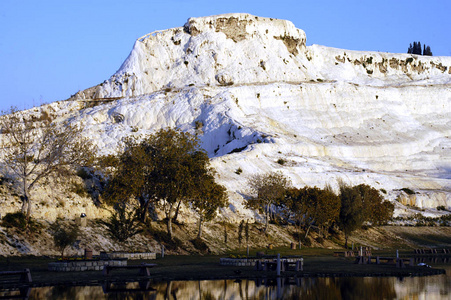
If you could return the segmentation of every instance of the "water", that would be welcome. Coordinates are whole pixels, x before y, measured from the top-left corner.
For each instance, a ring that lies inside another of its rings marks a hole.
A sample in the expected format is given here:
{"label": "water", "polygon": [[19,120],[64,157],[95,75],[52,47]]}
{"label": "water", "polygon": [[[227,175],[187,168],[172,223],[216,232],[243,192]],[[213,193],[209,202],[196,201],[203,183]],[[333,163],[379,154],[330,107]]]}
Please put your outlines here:
{"label": "water", "polygon": [[145,282],[111,283],[100,286],[76,286],[72,287],[60,286],[38,287],[20,291],[11,291],[5,292],[0,290],[0,298],[5,295],[18,296],[21,291],[24,299],[42,299],[152,299],[451,299],[451,265],[441,266],[446,269],[448,275],[438,275],[434,276],[401,278],[389,277],[356,277],[334,278],[281,278],[273,280],[213,280],[197,281]]}

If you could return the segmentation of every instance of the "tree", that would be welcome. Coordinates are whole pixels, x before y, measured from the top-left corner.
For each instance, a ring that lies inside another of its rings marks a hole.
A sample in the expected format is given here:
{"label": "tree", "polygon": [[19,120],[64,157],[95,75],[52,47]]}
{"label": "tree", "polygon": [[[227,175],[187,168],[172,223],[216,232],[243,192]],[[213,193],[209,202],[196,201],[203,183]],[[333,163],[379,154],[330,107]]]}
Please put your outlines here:
{"label": "tree", "polygon": [[201,239],[202,231],[202,223],[205,221],[210,221],[215,218],[218,208],[228,206],[228,199],[225,187],[216,183],[213,174],[206,174],[200,178],[196,182],[196,195],[193,200],[190,201],[193,207],[196,211],[199,216],[199,225],[197,238]]}
{"label": "tree", "polygon": [[208,173],[210,161],[205,151],[200,147],[198,138],[188,133],[172,129],[162,129],[154,134],[148,136],[140,142],[133,140],[126,140],[126,149],[117,159],[106,159],[108,163],[116,164],[106,188],[104,195],[112,203],[134,199],[138,200],[142,221],[147,217],[149,205],[153,204],[160,207],[164,212],[166,217],[168,234],[172,239],[172,223],[176,206],[180,201],[187,202],[196,196],[196,180]]}
{"label": "tree", "polygon": [[361,184],[353,187],[360,195],[362,201],[364,214],[364,221],[368,221],[372,223],[377,225],[385,223],[392,218],[394,207],[392,203],[388,201],[384,201],[382,196],[378,190],[368,185]]}
{"label": "tree", "polygon": [[64,259],[64,252],[66,248],[75,243],[79,233],[79,227],[73,224],[69,225],[65,224],[60,218],[54,223],[52,224],[50,228],[52,232],[54,243],[56,247],[61,253],[61,258]]}
{"label": "tree", "polygon": [[149,181],[150,173],[154,166],[153,158],[150,152],[146,149],[147,145],[144,141],[140,142],[133,138],[126,138],[124,141],[125,146],[123,152],[116,157],[110,155],[101,159],[103,169],[107,171],[111,170],[105,189],[103,193],[103,197],[107,203],[113,206],[119,204],[123,205],[131,199],[135,199],[138,206],[137,215],[142,222],[146,222],[148,216],[149,206],[156,200],[152,198],[150,186],[151,182]]}
{"label": "tree", "polygon": [[73,174],[74,167],[84,166],[93,162],[95,148],[89,139],[83,138],[81,128],[66,123],[59,125],[53,122],[47,112],[41,109],[38,116],[11,108],[8,114],[3,113],[0,118],[2,149],[3,154],[1,159],[7,171],[11,173],[20,181],[22,205],[21,213],[26,214],[27,222],[31,216],[32,206],[30,192],[38,182],[54,174],[65,176]]}
{"label": "tree", "polygon": [[364,222],[368,221],[374,224],[382,224],[389,220],[393,216],[394,205],[389,202],[384,200],[378,190],[368,185],[362,184],[352,187],[340,182],[340,198],[341,202],[340,215],[340,224],[345,234],[345,247],[347,247],[347,239],[354,230],[362,226]]}
{"label": "tree", "polygon": [[265,213],[265,232],[267,231],[269,222],[269,215],[272,204],[273,205],[284,198],[287,189],[290,187],[291,183],[281,172],[270,172],[265,174],[258,174],[251,177],[248,181],[251,193],[251,198],[246,202],[246,207],[256,209]]}
{"label": "tree", "polygon": [[307,237],[311,227],[315,225],[321,228],[325,228],[333,224],[338,218],[340,207],[340,200],[338,196],[334,194],[330,188],[321,189],[317,187],[305,187],[301,189],[293,189],[289,190],[288,195],[284,200],[287,206],[294,215],[297,223],[307,225],[305,237]]}
{"label": "tree", "polygon": [[432,56],[432,52],[430,48],[430,46],[423,45],[423,49],[422,51],[421,42],[417,41],[419,42],[413,42],[413,47],[411,42],[410,45],[409,45],[407,53],[412,54],[428,56]]}
{"label": "tree", "polygon": [[360,195],[357,190],[349,186],[342,182],[339,182],[340,194],[340,198],[341,204],[339,217],[340,225],[345,235],[345,248],[347,248],[347,244],[348,238],[352,232],[358,228],[363,224],[365,213],[363,206],[362,199]]}

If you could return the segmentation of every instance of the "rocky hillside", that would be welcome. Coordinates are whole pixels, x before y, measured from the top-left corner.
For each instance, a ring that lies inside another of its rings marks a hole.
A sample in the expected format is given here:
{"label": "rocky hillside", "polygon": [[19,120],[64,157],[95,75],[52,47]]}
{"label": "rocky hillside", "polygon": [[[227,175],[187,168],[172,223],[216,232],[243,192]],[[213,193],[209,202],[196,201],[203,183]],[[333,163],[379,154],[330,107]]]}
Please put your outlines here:
{"label": "rocky hillside", "polygon": [[[366,183],[384,191],[387,198],[396,202],[397,214],[409,213],[405,205],[423,208],[451,207],[451,57],[426,57],[414,55],[344,50],[315,45],[306,46],[306,34],[288,21],[258,17],[246,14],[229,14],[200,18],[192,18],[182,27],[151,33],[137,40],[128,58],[113,76],[99,85],[77,93],[69,99],[30,110],[30,115],[44,109],[56,122],[68,121],[83,125],[85,135],[93,139],[103,154],[119,151],[123,136],[143,135],[168,126],[198,134],[218,173],[218,181],[227,187],[231,202],[231,206],[220,213],[231,220],[259,217],[252,211],[243,208],[243,196],[247,195],[246,179],[253,174],[279,169],[297,186],[311,185],[324,186],[327,182],[336,188],[339,177],[350,184]],[[36,207],[34,215],[44,217],[45,210]],[[77,204],[78,198],[67,206],[68,214]],[[14,202],[10,194],[1,205]],[[413,190],[414,194],[406,194],[402,188]],[[101,216],[92,208],[92,215]]]}

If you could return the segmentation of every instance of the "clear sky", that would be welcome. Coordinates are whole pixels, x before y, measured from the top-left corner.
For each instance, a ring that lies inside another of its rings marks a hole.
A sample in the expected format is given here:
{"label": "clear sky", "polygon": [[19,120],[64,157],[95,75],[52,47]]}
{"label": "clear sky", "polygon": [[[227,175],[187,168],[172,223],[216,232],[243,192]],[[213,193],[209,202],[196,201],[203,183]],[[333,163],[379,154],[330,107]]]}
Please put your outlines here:
{"label": "clear sky", "polygon": [[236,12],[248,13],[259,16],[290,20],[307,34],[307,45],[316,44],[345,49],[405,53],[410,43],[420,41],[430,46],[434,55],[451,56],[451,0],[381,0],[377,1],[357,0],[309,0],[261,0],[257,1],[237,0],[216,1],[196,0],[119,0],[0,0],[0,110],[6,110],[13,105],[22,109],[69,98],[74,93],[100,83],[109,78],[120,66],[130,52],[136,39],[153,31],[183,26],[188,18]]}

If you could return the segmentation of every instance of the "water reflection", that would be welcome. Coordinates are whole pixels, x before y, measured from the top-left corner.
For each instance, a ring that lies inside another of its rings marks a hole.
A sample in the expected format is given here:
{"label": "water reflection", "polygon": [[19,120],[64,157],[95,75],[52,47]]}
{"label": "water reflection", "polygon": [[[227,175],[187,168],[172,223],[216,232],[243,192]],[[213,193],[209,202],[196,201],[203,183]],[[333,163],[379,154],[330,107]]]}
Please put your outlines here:
{"label": "water reflection", "polygon": [[[155,299],[300,299],[420,299],[424,298],[431,299],[449,299],[451,290],[451,277],[446,275],[437,275],[437,276],[405,278],[401,279],[392,277],[374,277],[358,278],[354,277],[342,278],[289,278],[241,280],[181,281],[159,282],[146,281],[142,282],[116,283],[106,283],[102,286],[77,286],[73,287],[57,286],[33,288],[21,297],[16,294],[17,298],[28,299]],[[6,296],[5,292],[0,291],[0,296]]]}

